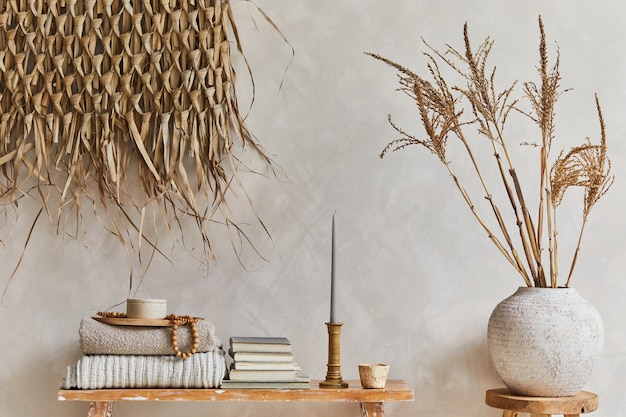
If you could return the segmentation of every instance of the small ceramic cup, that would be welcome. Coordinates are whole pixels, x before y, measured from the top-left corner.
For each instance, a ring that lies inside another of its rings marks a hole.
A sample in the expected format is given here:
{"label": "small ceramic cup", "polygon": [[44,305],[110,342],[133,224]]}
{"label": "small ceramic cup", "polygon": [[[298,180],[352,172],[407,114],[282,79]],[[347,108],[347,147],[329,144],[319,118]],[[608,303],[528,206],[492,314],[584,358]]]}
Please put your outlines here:
{"label": "small ceramic cup", "polygon": [[126,307],[127,309],[126,314],[127,318],[142,319],[163,319],[167,314],[167,303],[165,299],[127,299]]}
{"label": "small ceramic cup", "polygon": [[359,374],[362,387],[368,389],[381,389],[385,387],[389,369],[389,365],[385,364],[359,364]]}

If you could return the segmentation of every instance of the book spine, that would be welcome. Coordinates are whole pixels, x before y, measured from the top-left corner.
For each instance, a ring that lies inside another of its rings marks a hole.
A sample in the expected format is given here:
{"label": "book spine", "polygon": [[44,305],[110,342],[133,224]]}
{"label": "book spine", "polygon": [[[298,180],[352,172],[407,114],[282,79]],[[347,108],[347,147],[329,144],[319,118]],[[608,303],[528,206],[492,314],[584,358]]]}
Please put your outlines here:
{"label": "book spine", "polygon": [[259,362],[292,362],[294,357],[290,354],[262,353],[248,352],[235,352],[229,351],[230,356],[236,361]]}
{"label": "book spine", "polygon": [[291,353],[291,345],[275,344],[247,344],[233,343],[230,348],[235,352],[254,352],[277,353]]}
{"label": "book spine", "polygon": [[234,361],[231,368],[238,370],[296,370],[300,369],[298,365],[292,362],[270,362],[238,361]]}
{"label": "book spine", "polygon": [[297,371],[253,371],[231,370],[229,374],[230,380],[235,381],[291,381],[297,377]]}

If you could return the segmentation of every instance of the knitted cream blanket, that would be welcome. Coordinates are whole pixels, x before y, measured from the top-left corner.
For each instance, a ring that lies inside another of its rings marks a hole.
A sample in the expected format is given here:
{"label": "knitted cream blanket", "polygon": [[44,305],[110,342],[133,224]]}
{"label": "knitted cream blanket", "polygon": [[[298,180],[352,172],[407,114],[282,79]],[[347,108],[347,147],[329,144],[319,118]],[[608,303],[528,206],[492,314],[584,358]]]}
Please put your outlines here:
{"label": "knitted cream blanket", "polygon": [[[171,338],[171,327],[165,327],[120,326],[103,323],[88,317],[81,320],[79,331],[80,347],[83,354],[149,355],[166,355],[173,354]],[[207,352],[221,346],[221,341],[215,336],[215,327],[209,320],[201,320],[196,323],[199,339],[199,345],[196,352]],[[185,325],[178,327],[177,333],[178,345],[182,352],[190,351],[193,343],[190,326]]]}
{"label": "knitted cream blanket", "polygon": [[197,353],[184,360],[170,355],[166,356],[104,355],[85,355],[74,365],[68,367],[66,377],[63,382],[63,389],[93,389],[116,388],[215,388],[219,387],[226,373],[225,355],[221,349],[215,349],[209,352]]}

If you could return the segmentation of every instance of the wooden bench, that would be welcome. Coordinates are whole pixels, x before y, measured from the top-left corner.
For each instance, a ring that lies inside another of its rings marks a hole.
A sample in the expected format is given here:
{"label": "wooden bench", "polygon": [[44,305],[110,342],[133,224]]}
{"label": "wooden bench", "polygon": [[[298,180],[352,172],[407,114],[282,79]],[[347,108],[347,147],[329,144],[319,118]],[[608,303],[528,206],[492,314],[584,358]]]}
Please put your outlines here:
{"label": "wooden bench", "polygon": [[111,417],[113,410],[113,403],[121,401],[188,401],[227,402],[279,402],[290,401],[329,402],[359,402],[362,417],[384,417],[383,402],[414,401],[414,392],[402,380],[388,380],[385,389],[363,389],[360,385],[360,381],[349,381],[349,389],[318,389],[319,381],[311,381],[310,389],[304,390],[244,389],[129,389],[68,390],[64,389],[58,390],[58,400],[63,401],[80,401],[91,402],[87,417]]}

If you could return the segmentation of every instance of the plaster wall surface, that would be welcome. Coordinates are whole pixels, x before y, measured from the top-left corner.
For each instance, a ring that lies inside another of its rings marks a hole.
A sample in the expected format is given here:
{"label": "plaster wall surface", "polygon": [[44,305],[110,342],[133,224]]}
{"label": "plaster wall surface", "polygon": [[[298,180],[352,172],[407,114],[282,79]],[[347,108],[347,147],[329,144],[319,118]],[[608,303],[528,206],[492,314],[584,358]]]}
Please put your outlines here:
{"label": "plaster wall surface", "polygon": [[[404,378],[415,390],[417,401],[386,406],[387,416],[500,416],[484,404],[484,390],[501,386],[490,362],[486,345],[487,320],[494,306],[523,283],[488,240],[471,215],[442,166],[422,148],[410,148],[379,159],[382,148],[398,136],[387,122],[387,113],[410,132],[422,133],[413,101],[397,91],[397,79],[392,69],[364,54],[373,51],[422,73],[425,66],[421,37],[442,50],[447,42],[462,49],[462,25],[467,22],[476,46],[488,35],[496,40],[491,57],[502,87],[516,80],[536,80],[538,34],[537,17],[542,15],[551,52],[560,45],[562,88],[574,88],[559,99],[555,152],[581,143],[585,137],[599,138],[593,93],[601,97],[616,182],[591,215],[573,284],[580,294],[596,306],[604,319],[606,338],[602,362],[585,389],[599,393],[601,404],[594,417],[617,416],[626,411],[626,317],[624,313],[626,250],[624,211],[626,204],[626,59],[624,53],[626,3],[620,1],[540,0],[518,1],[351,0],[279,1],[233,1],[234,13],[257,90],[247,124],[287,175],[279,180],[247,175],[247,189],[272,239],[257,231],[253,236],[267,262],[245,252],[243,269],[224,235],[214,243],[218,260],[205,269],[194,256],[177,249],[167,252],[169,260],[157,256],[140,286],[140,273],[135,268],[132,296],[167,299],[170,312],[197,315],[212,321],[225,345],[232,335],[282,335],[291,339],[296,359],[312,378],[323,378],[326,371],[327,338],[325,324],[329,317],[331,215],[336,211],[337,231],[338,318],[342,323],[342,368],[344,379],[358,378],[357,364],[367,362],[390,363],[390,378]],[[23,201],[18,219],[9,221],[2,230],[0,283],[4,289],[0,311],[0,417],[85,417],[87,404],[57,401],[56,392],[67,366],[79,358],[78,331],[80,319],[123,302],[129,294],[129,261],[115,238],[90,219],[77,239],[54,234],[53,227],[39,221],[16,276],[9,282],[37,208]],[[359,415],[357,405],[297,404],[238,404],[122,403],[114,411],[119,417],[184,415],[193,416]],[[572,196],[560,211],[564,255],[569,252],[581,214],[580,201]],[[525,182],[535,181],[538,175],[529,147],[514,147]],[[528,124],[511,127],[512,143],[536,141],[536,129]],[[249,107],[250,87],[242,60],[238,59],[241,109]],[[285,43],[259,12],[257,6],[270,16],[290,43]],[[457,153],[449,155],[461,172],[469,170]]]}

